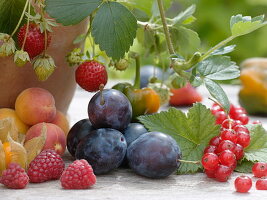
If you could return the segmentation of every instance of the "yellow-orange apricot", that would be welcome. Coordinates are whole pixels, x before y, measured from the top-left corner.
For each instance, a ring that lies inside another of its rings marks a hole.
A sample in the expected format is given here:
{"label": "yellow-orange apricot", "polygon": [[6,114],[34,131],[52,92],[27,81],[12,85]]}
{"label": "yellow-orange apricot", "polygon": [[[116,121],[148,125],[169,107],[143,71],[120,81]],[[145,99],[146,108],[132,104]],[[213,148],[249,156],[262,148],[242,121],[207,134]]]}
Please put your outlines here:
{"label": "yellow-orange apricot", "polygon": [[65,115],[61,112],[57,110],[56,116],[54,120],[50,123],[52,123],[60,127],[64,132],[66,136],[67,136],[67,135],[69,131],[69,123]]}

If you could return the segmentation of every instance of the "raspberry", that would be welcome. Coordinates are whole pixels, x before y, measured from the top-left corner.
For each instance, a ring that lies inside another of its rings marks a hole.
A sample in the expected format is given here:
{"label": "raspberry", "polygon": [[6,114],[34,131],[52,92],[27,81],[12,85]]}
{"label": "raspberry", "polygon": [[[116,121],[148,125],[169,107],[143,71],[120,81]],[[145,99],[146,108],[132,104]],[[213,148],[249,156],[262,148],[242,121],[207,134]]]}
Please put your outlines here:
{"label": "raspberry", "polygon": [[255,163],[252,168],[252,171],[255,177],[261,178],[262,177],[267,176],[267,163],[257,162],[259,163]]}
{"label": "raspberry", "polygon": [[83,160],[77,160],[75,161],[71,164],[69,166],[63,173],[60,179],[62,187],[66,189],[86,189],[95,184],[96,182],[96,176],[94,175],[92,167],[89,164],[86,160],[82,159]]}
{"label": "raspberry", "polygon": [[260,178],[262,179],[258,179],[256,183],[256,189],[259,190],[267,190],[267,178]]}
{"label": "raspberry", "polygon": [[7,169],[3,171],[2,176],[1,178],[0,176],[0,183],[4,184],[7,187],[13,189],[22,189],[26,187],[26,186],[29,182],[29,178],[27,174],[24,169],[20,167],[21,166],[16,163],[10,163]]}
{"label": "raspberry", "polygon": [[43,151],[30,163],[28,171],[28,175],[30,179],[30,182],[35,183],[45,182],[46,181],[55,179],[59,179],[61,175],[64,170],[65,166],[64,162],[60,156],[53,150],[49,149]]}
{"label": "raspberry", "polygon": [[250,177],[246,176],[240,176],[236,178],[234,183],[235,185],[236,191],[241,193],[245,193],[249,191],[251,189],[252,185],[252,181]]}

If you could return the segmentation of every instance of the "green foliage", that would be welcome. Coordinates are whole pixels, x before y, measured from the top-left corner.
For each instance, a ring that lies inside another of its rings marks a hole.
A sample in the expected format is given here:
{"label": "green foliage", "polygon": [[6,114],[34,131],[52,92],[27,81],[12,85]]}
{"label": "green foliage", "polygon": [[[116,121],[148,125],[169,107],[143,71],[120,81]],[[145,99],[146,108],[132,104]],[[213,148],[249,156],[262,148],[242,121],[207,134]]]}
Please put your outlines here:
{"label": "green foliage", "polygon": [[261,126],[263,125],[252,125],[248,126],[250,133],[251,139],[250,144],[245,150],[245,159],[249,161],[256,162],[267,162],[267,135],[266,130]]}
{"label": "green foliage", "polygon": [[96,44],[99,44],[101,50],[106,51],[107,55],[111,57],[115,60],[118,60],[124,56],[125,52],[127,52],[132,44],[134,39],[136,36],[137,25],[136,20],[132,13],[125,7],[123,5],[116,2],[107,2],[102,4],[95,16],[92,26],[92,35]]}
{"label": "green foliage", "polygon": [[232,45],[228,46],[222,47],[212,52],[211,55],[222,55],[230,53],[235,50],[236,45]]}
{"label": "green foliage", "polygon": [[249,16],[243,16],[239,14],[240,15],[233,16],[231,17],[230,24],[232,35],[233,36],[235,37],[247,34],[263,26],[264,25],[263,20],[264,22],[264,15],[259,16],[252,18]]}
{"label": "green foliage", "polygon": [[0,0],[0,32],[4,33],[11,34],[13,30],[14,30],[18,22],[23,11],[24,6],[26,2],[26,0]]}
{"label": "green foliage", "polygon": [[47,0],[45,1],[46,5],[46,10],[48,14],[52,17],[56,19],[57,22],[67,26],[68,25],[73,25],[78,23],[91,14],[102,2],[102,0],[74,0],[76,1],[70,0]]}
{"label": "green foliage", "polygon": [[196,9],[196,5],[194,3],[192,6],[188,7],[185,11],[181,11],[177,16],[169,20],[171,23],[171,25],[182,24],[189,24],[193,22],[195,18],[193,17],[193,13],[194,14]]}
{"label": "green foliage", "polygon": [[[197,161],[201,160],[204,148],[206,147],[210,139],[219,133],[219,126],[215,124],[215,117],[211,113],[204,105],[197,103],[190,109],[187,115],[181,111],[171,107],[168,111],[164,111],[157,114],[142,116],[138,119],[151,131],[159,131],[168,134],[174,138],[182,149],[182,159],[184,160]],[[200,165],[189,163],[182,163],[178,170],[178,174],[194,173],[202,169],[202,166]]]}
{"label": "green foliage", "polygon": [[250,161],[248,161],[245,159],[243,159],[241,163],[237,165],[237,168],[236,166],[235,171],[242,173],[252,173],[252,167],[254,163]]}

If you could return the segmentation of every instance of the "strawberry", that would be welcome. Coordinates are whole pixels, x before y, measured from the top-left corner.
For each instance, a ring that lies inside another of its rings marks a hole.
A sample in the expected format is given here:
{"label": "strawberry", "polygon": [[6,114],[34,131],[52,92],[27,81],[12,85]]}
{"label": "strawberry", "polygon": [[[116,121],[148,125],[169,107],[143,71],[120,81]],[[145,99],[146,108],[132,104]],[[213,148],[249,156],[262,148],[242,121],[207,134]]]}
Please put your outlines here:
{"label": "strawberry", "polygon": [[33,67],[35,72],[38,79],[38,80],[42,81],[46,81],[49,77],[54,71],[56,67],[54,61],[52,57],[46,54],[47,55],[39,55],[35,60],[33,64]]}
{"label": "strawberry", "polygon": [[81,64],[81,66],[80,64],[76,70],[75,77],[76,77],[76,81],[79,85],[81,87],[86,90],[90,92],[94,92],[98,90],[101,84],[105,85],[107,83],[107,79],[108,77],[107,72],[105,66],[96,61],[86,61]]}
{"label": "strawberry", "polygon": [[14,53],[16,49],[15,45],[15,41],[7,34],[3,33],[0,33],[0,57],[4,57],[9,56],[13,54],[14,54]]}
{"label": "strawberry", "polygon": [[[34,23],[30,23],[29,25],[28,32],[25,43],[24,48],[25,51],[29,53],[30,58],[33,58],[42,53],[45,49],[45,33],[43,32],[41,32],[40,26]],[[17,36],[19,45],[21,48],[23,45],[24,39],[26,34],[27,24],[24,24],[20,29]],[[48,47],[51,41],[51,36],[49,32],[47,30],[47,47]]]}
{"label": "strawberry", "polygon": [[188,83],[185,87],[178,89],[171,89],[171,93],[174,95],[171,95],[170,99],[169,104],[173,106],[181,106],[192,105],[193,103],[200,102],[202,99],[201,95],[197,92],[195,88],[193,87]]}

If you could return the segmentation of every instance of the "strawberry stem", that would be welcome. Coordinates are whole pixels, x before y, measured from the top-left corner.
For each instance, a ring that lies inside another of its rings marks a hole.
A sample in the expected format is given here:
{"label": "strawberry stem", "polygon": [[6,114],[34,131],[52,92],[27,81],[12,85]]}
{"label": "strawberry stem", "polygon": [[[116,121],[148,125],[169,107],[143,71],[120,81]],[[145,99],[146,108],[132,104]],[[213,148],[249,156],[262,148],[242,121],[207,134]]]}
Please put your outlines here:
{"label": "strawberry stem", "polygon": [[136,64],[136,68],[135,79],[133,87],[136,89],[140,89],[140,58],[139,54],[134,52],[130,52],[131,55],[130,56],[134,59],[135,59]]}
{"label": "strawberry stem", "polygon": [[27,24],[25,36],[23,42],[22,48],[20,49],[24,50],[24,48],[26,41],[29,29],[29,17],[31,8],[31,4],[29,2],[28,7],[28,14],[29,14],[27,18]]}
{"label": "strawberry stem", "polygon": [[17,31],[22,21],[25,14],[26,10],[28,6],[28,4],[30,4],[29,0],[27,0],[24,7],[23,11],[21,15],[18,23],[17,24],[17,25],[10,36],[8,40],[12,37],[14,36],[14,35]]}

